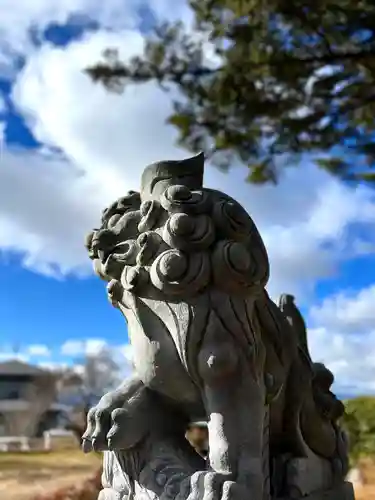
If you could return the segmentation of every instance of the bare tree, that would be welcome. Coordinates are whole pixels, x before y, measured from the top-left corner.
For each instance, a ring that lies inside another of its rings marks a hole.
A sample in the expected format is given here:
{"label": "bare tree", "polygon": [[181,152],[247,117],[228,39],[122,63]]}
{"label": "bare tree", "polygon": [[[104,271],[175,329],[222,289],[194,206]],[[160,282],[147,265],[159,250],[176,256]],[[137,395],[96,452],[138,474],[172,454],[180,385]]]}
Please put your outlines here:
{"label": "bare tree", "polygon": [[24,434],[31,436],[34,435],[41,419],[56,399],[58,383],[58,377],[52,373],[46,373],[35,378],[27,387],[23,396],[26,401],[30,402],[29,409],[27,413],[27,427]]}
{"label": "bare tree", "polygon": [[114,351],[104,346],[100,351],[94,354],[86,354],[83,359],[78,359],[74,367],[64,371],[61,375],[59,384],[60,386],[59,390],[61,398],[70,400],[74,409],[71,415],[69,415],[69,421],[66,427],[74,432],[77,437],[80,441],[86,425],[86,419],[89,409],[98,402],[105,393],[119,385],[123,368],[115,358]]}

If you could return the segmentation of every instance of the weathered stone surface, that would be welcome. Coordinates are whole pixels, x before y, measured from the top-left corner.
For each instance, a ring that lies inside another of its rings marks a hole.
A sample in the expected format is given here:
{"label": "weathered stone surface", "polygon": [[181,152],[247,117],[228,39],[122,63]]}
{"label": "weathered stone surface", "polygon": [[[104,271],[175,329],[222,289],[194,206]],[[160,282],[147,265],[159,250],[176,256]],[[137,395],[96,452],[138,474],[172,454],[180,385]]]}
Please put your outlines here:
{"label": "weathered stone surface", "polygon": [[[303,497],[303,500],[354,500],[354,492],[352,484],[347,482],[345,482],[335,487],[328,489],[324,491],[317,492]],[[279,498],[276,500],[294,500],[296,497],[284,497],[283,498]]]}
{"label": "weathered stone surface", "polygon": [[[87,237],[86,245],[96,273],[106,282],[110,301],[125,316],[134,353],[135,374],[116,390],[106,395],[89,414],[83,449],[111,450],[106,456],[103,499],[144,498],[190,500],[267,500],[274,498],[335,499],[339,491],[346,492],[344,498],[353,498],[344,482],[348,469],[346,439],[336,424],[344,408],[331,391],[334,376],[324,365],[313,362],[308,349],[306,327],[291,295],[283,295],[278,306],[271,301],[265,289],[269,276],[268,256],[261,237],[250,215],[233,199],[223,193],[202,187],[204,158],[200,155],[184,161],[156,163],[146,168],[142,177],[140,193],[131,192],[104,210],[100,226]],[[193,419],[207,419],[209,432],[209,464],[189,447],[184,437],[186,426]]]}

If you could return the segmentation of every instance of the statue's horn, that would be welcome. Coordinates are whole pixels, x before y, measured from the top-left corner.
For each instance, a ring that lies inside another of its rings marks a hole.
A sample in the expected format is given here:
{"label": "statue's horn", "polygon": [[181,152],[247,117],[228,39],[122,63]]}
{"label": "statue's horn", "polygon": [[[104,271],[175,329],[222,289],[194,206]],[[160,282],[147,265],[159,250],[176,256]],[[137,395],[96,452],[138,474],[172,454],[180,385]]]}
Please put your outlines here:
{"label": "statue's horn", "polygon": [[193,190],[203,188],[204,162],[204,153],[199,153],[198,155],[182,160],[173,160],[156,162],[146,167],[143,172],[141,182],[141,196],[143,201],[147,199],[157,199],[160,195],[168,186],[178,184],[183,185]]}

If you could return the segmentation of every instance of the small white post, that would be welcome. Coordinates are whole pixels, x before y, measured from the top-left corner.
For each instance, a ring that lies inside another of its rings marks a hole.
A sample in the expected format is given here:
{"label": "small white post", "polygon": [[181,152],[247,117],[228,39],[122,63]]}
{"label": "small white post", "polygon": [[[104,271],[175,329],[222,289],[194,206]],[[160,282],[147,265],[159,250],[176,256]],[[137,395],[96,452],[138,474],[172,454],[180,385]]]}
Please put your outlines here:
{"label": "small white post", "polygon": [[51,436],[49,431],[45,431],[43,435],[44,437],[44,449],[48,451],[50,451],[51,447]]}
{"label": "small white post", "polygon": [[29,439],[27,437],[23,437],[21,440],[21,451],[28,451],[30,450]]}

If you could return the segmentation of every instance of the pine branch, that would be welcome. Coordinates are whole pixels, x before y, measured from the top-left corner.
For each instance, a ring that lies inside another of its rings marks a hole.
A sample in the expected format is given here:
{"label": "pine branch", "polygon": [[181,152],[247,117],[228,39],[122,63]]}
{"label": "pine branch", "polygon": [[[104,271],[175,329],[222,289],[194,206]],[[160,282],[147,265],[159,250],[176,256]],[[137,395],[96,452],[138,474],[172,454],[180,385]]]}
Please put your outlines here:
{"label": "pine branch", "polygon": [[[160,81],[167,80],[174,82],[179,82],[185,77],[190,77],[199,78],[216,74],[222,71],[223,67],[212,68],[206,67],[185,68],[181,71],[166,67],[169,71],[164,72],[150,64],[142,68],[132,68],[117,60],[115,64],[107,63],[99,63],[86,69],[85,72],[91,77],[94,82],[100,82],[107,85],[111,80],[122,81],[129,79],[136,83],[146,82],[152,79],[156,79]],[[375,57],[375,47],[352,52],[341,52],[330,49],[329,53],[299,58],[288,55],[278,56],[273,59],[256,63],[249,63],[249,68],[260,68],[266,66],[275,67],[286,64],[290,65],[313,64],[336,64],[340,62],[350,61],[359,62],[365,59]]]}

